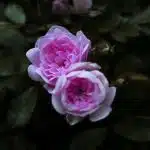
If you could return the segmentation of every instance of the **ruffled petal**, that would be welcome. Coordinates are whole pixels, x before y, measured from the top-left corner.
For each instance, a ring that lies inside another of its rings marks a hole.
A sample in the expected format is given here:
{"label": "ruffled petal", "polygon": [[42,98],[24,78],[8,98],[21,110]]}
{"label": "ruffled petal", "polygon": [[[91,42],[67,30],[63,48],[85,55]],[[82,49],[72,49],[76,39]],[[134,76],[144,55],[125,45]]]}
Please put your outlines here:
{"label": "ruffled petal", "polygon": [[31,79],[35,81],[43,81],[40,76],[40,75],[36,73],[36,69],[38,69],[33,65],[29,65],[28,70],[28,74]]}
{"label": "ruffled petal", "polygon": [[76,42],[77,40],[76,36],[74,35],[65,28],[61,26],[55,25],[53,25],[48,31],[46,34],[46,36],[51,36],[56,37],[54,38],[61,36],[59,35],[64,35],[65,34],[66,35],[71,39]]}
{"label": "ruffled petal", "polygon": [[31,63],[37,66],[39,66],[40,62],[40,50],[37,48],[33,48],[29,50],[28,50],[26,54],[27,57]]}
{"label": "ruffled petal", "polygon": [[112,108],[106,105],[102,105],[101,107],[100,105],[100,108],[92,114],[89,116],[90,121],[95,122],[103,119],[107,117],[110,113],[112,109],[110,109]]}
{"label": "ruffled petal", "polygon": [[52,104],[54,108],[57,112],[61,114],[65,114],[65,111],[61,102],[61,100],[60,96],[52,95]]}
{"label": "ruffled petal", "polygon": [[54,40],[54,38],[52,35],[51,37],[47,36],[42,36],[39,38],[38,39],[35,44],[35,47],[40,49],[41,50],[46,46],[52,41]]}
{"label": "ruffled petal", "polygon": [[103,84],[105,88],[107,88],[109,84],[109,83],[107,79],[102,72],[97,71],[99,70],[93,70],[95,71],[91,71],[96,77],[97,75],[98,80],[99,78],[100,80]]}
{"label": "ruffled petal", "polygon": [[66,77],[67,76],[63,75],[59,77],[56,83],[54,90],[53,89],[52,94],[57,94],[55,95],[59,94],[65,85],[67,81]]}
{"label": "ruffled petal", "polygon": [[46,46],[51,42],[56,39],[62,36],[64,37],[68,37],[75,45],[79,44],[77,43],[77,39],[75,35],[74,35],[65,28],[57,25],[53,25],[44,36],[40,37],[37,41],[35,45],[35,47],[36,47],[42,50],[45,46]]}
{"label": "ruffled petal", "polygon": [[39,67],[38,69],[37,67],[36,72],[47,84],[50,84],[49,80],[43,75]]}
{"label": "ruffled petal", "polygon": [[43,86],[48,92],[48,93],[52,94],[52,90],[53,92],[54,87],[50,87],[48,84],[44,84]]}
{"label": "ruffled petal", "polygon": [[108,90],[105,101],[103,102],[106,104],[110,106],[112,103],[115,97],[116,93],[116,87],[112,86],[113,87],[108,88]]}
{"label": "ruffled petal", "polygon": [[88,53],[91,48],[91,41],[88,39],[86,37],[83,33],[82,31],[78,31],[76,35],[80,46],[81,52],[81,60],[83,61],[87,60]]}
{"label": "ruffled petal", "polygon": [[77,62],[79,63],[72,64],[68,69],[68,73],[69,73],[73,71],[84,70],[88,70],[92,71],[93,70],[100,69],[101,68],[98,64],[89,62]]}
{"label": "ruffled petal", "polygon": [[97,81],[99,81],[96,77],[95,75],[90,72],[86,71],[82,70],[84,71],[81,71],[79,75],[76,76],[76,77],[88,79],[88,80],[98,84],[99,82]]}

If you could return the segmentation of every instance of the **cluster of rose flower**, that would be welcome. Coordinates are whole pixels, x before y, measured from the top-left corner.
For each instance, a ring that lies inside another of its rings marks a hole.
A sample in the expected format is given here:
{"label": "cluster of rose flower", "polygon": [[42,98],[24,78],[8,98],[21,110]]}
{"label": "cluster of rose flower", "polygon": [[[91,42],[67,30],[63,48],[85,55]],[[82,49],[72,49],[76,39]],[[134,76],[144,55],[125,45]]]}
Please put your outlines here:
{"label": "cluster of rose flower", "polygon": [[71,33],[63,27],[59,26],[52,26],[48,32],[37,40],[35,47],[27,51],[26,55],[29,60],[32,64],[28,68],[28,73],[30,78],[35,81],[40,81],[44,88],[50,93],[52,97],[51,99],[52,105],[57,112],[63,115],[65,115],[66,119],[70,125],[73,125],[84,119],[85,117],[89,117],[90,121],[94,122],[102,119],[108,116],[111,111],[111,105],[116,93],[116,87],[109,87],[109,83],[107,79],[102,72],[99,71],[100,67],[98,64],[90,62],[86,62],[89,52],[91,48],[91,41],[84,35],[82,31],[77,32],[76,36]]}

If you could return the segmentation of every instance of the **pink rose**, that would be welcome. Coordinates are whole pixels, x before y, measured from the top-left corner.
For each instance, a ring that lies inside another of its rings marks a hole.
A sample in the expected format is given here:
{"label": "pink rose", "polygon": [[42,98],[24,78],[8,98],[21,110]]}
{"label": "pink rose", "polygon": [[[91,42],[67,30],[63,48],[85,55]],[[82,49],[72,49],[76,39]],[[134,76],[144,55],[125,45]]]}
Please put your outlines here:
{"label": "pink rose", "polygon": [[54,0],[52,4],[52,9],[53,13],[57,14],[72,13],[77,14],[88,13],[90,8],[92,7],[92,0],[72,0],[72,6],[69,1],[70,0]]}
{"label": "pink rose", "polygon": [[92,0],[73,0],[74,8],[73,6],[74,13],[79,13],[77,14],[83,13],[87,13],[92,6]]}
{"label": "pink rose", "polygon": [[53,13],[58,14],[62,14],[69,13],[70,9],[70,5],[68,4],[68,0],[54,0],[52,4],[52,9]]}
{"label": "pink rose", "polygon": [[32,64],[28,67],[28,73],[31,78],[32,79],[36,81],[41,81],[49,85],[49,87],[54,86],[56,82],[58,77],[66,73],[69,67],[73,64],[77,62],[86,61],[88,53],[91,47],[91,43],[82,32],[83,31],[78,31],[76,35],[76,36],[71,33],[66,29],[60,26],[52,26],[48,32],[42,37],[40,37],[37,41],[35,45],[35,48],[33,48],[27,51],[26,55]]}
{"label": "pink rose", "polygon": [[[102,119],[108,116],[111,111],[111,105],[114,98],[115,97],[116,89],[115,87],[109,87],[109,85],[108,81],[102,72],[94,69],[99,69],[97,68],[99,67],[92,63],[80,63],[80,65],[85,67],[86,70],[80,69],[78,64],[74,68],[72,64],[72,68],[76,71],[72,71],[66,75],[63,75],[57,80],[56,85],[54,89],[51,93],[52,93],[52,104],[56,111],[61,114],[66,115],[66,118],[68,122],[72,125],[76,124],[78,122],[84,118],[84,117],[89,116],[90,121],[94,122]],[[90,71],[85,71],[87,70],[92,70]],[[90,66],[89,68],[87,67]]]}

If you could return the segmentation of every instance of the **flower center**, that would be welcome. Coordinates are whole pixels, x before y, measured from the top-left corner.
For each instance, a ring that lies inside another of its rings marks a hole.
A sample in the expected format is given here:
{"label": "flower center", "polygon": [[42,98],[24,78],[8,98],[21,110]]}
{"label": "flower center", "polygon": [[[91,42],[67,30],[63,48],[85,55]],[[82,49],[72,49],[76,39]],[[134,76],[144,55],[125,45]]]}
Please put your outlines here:
{"label": "flower center", "polygon": [[78,87],[76,90],[76,94],[79,95],[83,95],[84,91],[81,87]]}

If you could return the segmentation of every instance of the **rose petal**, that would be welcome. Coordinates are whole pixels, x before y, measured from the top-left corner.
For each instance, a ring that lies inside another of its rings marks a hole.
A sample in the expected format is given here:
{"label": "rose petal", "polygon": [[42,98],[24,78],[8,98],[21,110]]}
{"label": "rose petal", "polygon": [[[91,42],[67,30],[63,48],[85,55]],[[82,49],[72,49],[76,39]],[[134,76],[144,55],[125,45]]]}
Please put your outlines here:
{"label": "rose petal", "polygon": [[48,44],[55,39],[61,37],[59,36],[67,37],[71,40],[72,40],[75,45],[77,45],[77,39],[75,35],[74,35],[66,29],[63,27],[57,25],[53,25],[55,26],[52,26],[46,34],[38,39],[35,45],[35,47],[42,49]]}
{"label": "rose petal", "polygon": [[96,76],[90,72],[86,71],[82,70],[84,71],[81,71],[79,75],[78,75],[75,77],[85,78],[91,81],[96,82],[97,80]]}
{"label": "rose petal", "polygon": [[39,37],[35,44],[35,47],[41,49],[41,50],[48,44],[53,40],[54,40],[54,37],[50,36],[52,37],[45,36],[41,36],[40,39]]}
{"label": "rose petal", "polygon": [[53,89],[52,94],[56,94],[56,95],[60,93],[60,92],[63,88],[64,87],[67,80],[65,75],[63,75],[59,77],[56,83],[54,90]]}
{"label": "rose petal", "polygon": [[65,114],[65,111],[62,104],[61,105],[61,100],[60,96],[52,95],[52,104],[54,108],[57,112],[61,114]]}
{"label": "rose petal", "polygon": [[48,84],[44,84],[43,86],[48,92],[48,93],[52,94],[52,92],[54,88],[48,86]]}
{"label": "rose petal", "polygon": [[67,78],[75,77],[76,76],[80,74],[82,72],[80,71],[72,71],[74,72],[69,72],[71,73],[67,74]]}
{"label": "rose petal", "polygon": [[116,94],[116,87],[113,87],[113,86],[109,88],[107,93],[106,98],[104,102],[105,104],[110,105],[111,105],[113,101]]}
{"label": "rose petal", "polygon": [[74,41],[77,41],[77,39],[75,35],[74,35],[65,28],[61,26],[55,25],[53,25],[48,31],[46,34],[46,35],[50,36],[54,35],[55,37],[59,37],[60,34],[65,34],[71,39]]}
{"label": "rose petal", "polygon": [[36,72],[39,76],[41,76],[42,79],[48,84],[50,84],[49,80],[43,75],[39,67],[38,69],[37,67]]}
{"label": "rose petal", "polygon": [[66,121],[72,126],[76,124],[82,120],[83,118],[75,116],[74,116],[67,114],[66,117]]}
{"label": "rose petal", "polygon": [[81,60],[87,60],[88,53],[91,48],[91,41],[88,39],[86,37],[83,33],[82,31],[78,31],[76,35],[81,49],[83,51],[81,52],[82,56],[81,54],[82,58]]}
{"label": "rose petal", "polygon": [[71,71],[84,70],[94,70],[102,68],[98,65],[99,64],[88,62],[77,62],[79,63],[72,64],[68,69],[68,73],[73,72]]}
{"label": "rose petal", "polygon": [[29,50],[28,50],[26,54],[27,57],[31,63],[37,66],[39,66],[40,62],[40,56],[39,58],[40,54],[40,50],[37,48],[33,48]]}
{"label": "rose petal", "polygon": [[36,73],[36,69],[37,69],[35,66],[31,65],[29,65],[28,70],[28,74],[31,79],[35,81],[42,81],[41,76],[40,78],[39,74]]}
{"label": "rose petal", "polygon": [[104,106],[100,106],[100,108],[92,114],[89,116],[90,121],[95,122],[103,119],[107,117],[110,113],[112,109],[110,109],[112,108],[106,105],[102,105]]}
{"label": "rose petal", "polygon": [[106,88],[107,88],[109,84],[107,79],[102,72],[97,71],[99,70],[90,71],[93,73],[93,74],[97,76],[97,78],[101,79],[100,80]]}

